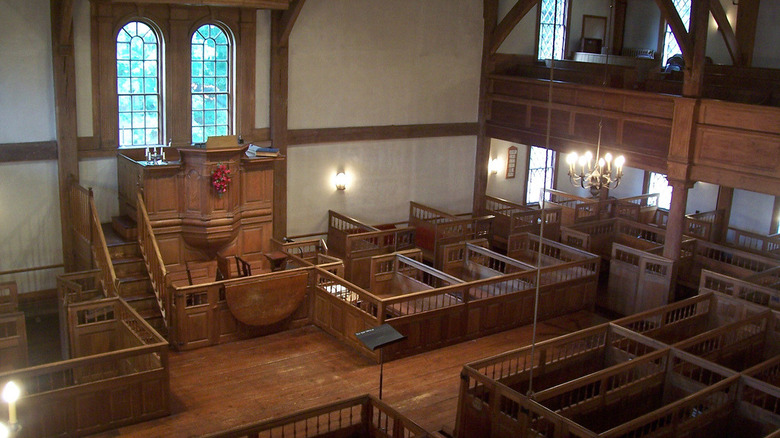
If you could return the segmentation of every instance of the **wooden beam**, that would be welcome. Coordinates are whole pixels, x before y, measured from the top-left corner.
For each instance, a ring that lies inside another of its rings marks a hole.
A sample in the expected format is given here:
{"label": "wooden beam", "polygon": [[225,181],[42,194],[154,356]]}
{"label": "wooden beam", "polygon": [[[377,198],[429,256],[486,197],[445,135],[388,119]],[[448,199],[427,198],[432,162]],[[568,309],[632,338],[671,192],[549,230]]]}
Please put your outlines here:
{"label": "wooden beam", "polygon": [[692,48],[686,61],[686,65],[684,72],[683,95],[687,97],[701,97],[703,88],[706,48],[709,19],[709,0],[691,0],[691,21],[690,25],[691,31],[689,35],[693,35],[692,42]]}
{"label": "wooden beam", "polygon": [[683,53],[683,56],[688,66],[692,61],[692,57],[693,45],[692,40],[674,5],[671,0],[655,0],[660,9],[662,15],[670,26],[675,37]]}
{"label": "wooden beam", "polygon": [[738,42],[733,29],[727,18],[725,11],[719,0],[710,0],[710,10],[718,26],[719,32],[723,38],[732,60],[733,65],[740,66],[743,61]]}
{"label": "wooden beam", "polygon": [[72,43],[71,39],[72,33],[72,28],[71,24],[73,19],[74,0],[63,0],[61,10],[62,10],[61,15],[60,42],[63,44],[68,44]]}
{"label": "wooden beam", "polygon": [[755,43],[756,29],[760,0],[740,0],[737,12],[737,19],[735,36],[741,51],[742,61],[740,65],[751,67]]}
{"label": "wooden beam", "polygon": [[290,34],[306,0],[292,0],[288,8],[284,13],[281,19],[281,31],[280,40],[286,44],[288,43]]}
{"label": "wooden beam", "polygon": [[70,19],[65,19],[62,15],[65,8],[62,2],[70,0],[50,0],[51,28],[54,88],[55,94],[55,107],[58,153],[58,171],[63,260],[66,273],[75,268],[73,253],[73,235],[71,223],[71,214],[69,210],[68,193],[69,176],[78,181],[79,175],[77,140],[77,135],[74,45],[63,42],[60,38],[64,33],[71,36],[72,32],[63,32],[61,27],[72,27],[72,13]]}
{"label": "wooden beam", "polygon": [[290,0],[111,0],[112,3],[126,3],[149,4],[165,4],[175,6],[207,6],[230,7],[283,10],[288,9]]}
{"label": "wooden beam", "polygon": [[498,0],[483,0],[483,40],[478,115],[478,128],[475,161],[473,202],[473,211],[480,211],[483,207],[487,189],[488,167],[490,155],[491,141],[486,132],[490,111],[490,101],[489,97],[490,85],[489,75],[493,69],[492,57],[490,52],[498,20]]}
{"label": "wooden beam", "polygon": [[479,129],[478,123],[452,123],[448,124],[400,125],[356,127],[309,129],[302,129],[289,131],[288,144],[293,145],[358,141],[370,141],[396,139],[465,136],[473,136],[478,134]]}
{"label": "wooden beam", "polygon": [[[285,29],[284,18],[284,13],[280,11],[273,11],[271,15],[271,44],[270,105],[270,133],[273,146],[279,149],[281,155],[287,155],[288,135],[289,57],[289,49],[288,40],[282,38]],[[273,222],[273,237],[279,240],[287,236],[287,160],[276,160],[274,164]]]}
{"label": "wooden beam", "polygon": [[518,0],[517,2],[502,20],[495,28],[490,46],[490,54],[495,54],[499,48],[515,27],[533,7],[537,5],[542,0]]}
{"label": "wooden beam", "polygon": [[723,220],[721,221],[720,228],[716,237],[716,241],[721,241],[725,239],[729,225],[732,207],[734,188],[723,186],[719,186],[718,195],[716,205],[716,210],[723,210],[724,212]]}
{"label": "wooden beam", "polygon": [[58,156],[57,151],[57,141],[44,141],[42,142],[10,143],[4,144],[0,144],[0,163],[7,162],[35,161],[46,160],[56,160]]}

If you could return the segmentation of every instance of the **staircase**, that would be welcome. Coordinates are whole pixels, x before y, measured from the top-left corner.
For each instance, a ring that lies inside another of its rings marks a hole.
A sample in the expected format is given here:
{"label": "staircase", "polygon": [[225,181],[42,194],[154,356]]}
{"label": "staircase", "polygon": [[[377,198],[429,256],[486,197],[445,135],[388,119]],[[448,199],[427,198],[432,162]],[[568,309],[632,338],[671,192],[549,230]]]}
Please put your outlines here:
{"label": "staircase", "polygon": [[118,282],[118,294],[132,307],[162,336],[167,337],[168,331],[158,305],[151,282],[138,242],[128,242],[116,241],[107,244]]}

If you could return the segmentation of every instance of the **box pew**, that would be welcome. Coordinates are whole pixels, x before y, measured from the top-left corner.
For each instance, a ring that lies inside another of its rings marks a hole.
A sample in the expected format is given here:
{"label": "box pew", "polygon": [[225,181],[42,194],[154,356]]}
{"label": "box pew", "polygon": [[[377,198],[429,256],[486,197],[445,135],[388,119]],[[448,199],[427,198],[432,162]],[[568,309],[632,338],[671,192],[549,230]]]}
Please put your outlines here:
{"label": "box pew", "polygon": [[24,312],[0,312],[0,373],[22,368],[26,367],[28,363],[28,352],[26,326]]}
{"label": "box pew", "polygon": [[631,197],[616,199],[614,206],[614,213],[615,217],[619,217],[641,223],[649,223],[653,218],[658,207],[658,203],[659,193],[645,194]]}
{"label": "box pew", "polygon": [[290,436],[296,438],[296,431],[303,433],[305,437],[318,438],[380,437],[387,438],[421,438],[430,436],[425,430],[390,406],[370,394],[356,397],[305,410],[282,417],[267,420],[229,430],[206,435],[207,438],[238,438]]}
{"label": "box pew", "polygon": [[764,313],[767,309],[721,294],[708,292],[677,302],[616,320],[612,323],[626,328],[632,331],[665,343],[671,345],[693,336],[723,327]]}
{"label": "box pew", "polygon": [[18,420],[23,426],[23,436],[84,436],[168,415],[170,397],[168,359],[169,343],[121,299],[115,297],[70,304],[68,311],[68,324],[73,347],[73,359],[17,370],[0,374],[0,381],[14,379],[25,390],[17,405]]}
{"label": "box pew", "polygon": [[780,346],[777,342],[777,336],[770,336],[770,332],[774,332],[778,324],[778,316],[767,309],[761,313],[700,334],[674,344],[674,347],[733,370],[740,372],[766,360],[780,354]]}
{"label": "box pew", "polygon": [[522,272],[536,269],[531,265],[487,249],[487,241],[482,240],[452,244],[443,247],[443,261],[442,271],[464,281],[472,281],[504,275],[516,272]]}
{"label": "box pew", "polygon": [[741,279],[771,271],[780,265],[778,260],[743,251],[730,247],[696,239],[693,245],[684,248],[693,254],[690,265],[681,266],[678,281],[691,287],[697,287],[703,269]]}
{"label": "box pew", "polygon": [[416,246],[422,250],[425,261],[438,268],[442,266],[442,246],[463,241],[485,238],[491,239],[493,231],[493,215],[464,217],[454,215],[414,202],[410,202],[409,219],[408,224],[416,229]]}
{"label": "box pew", "polygon": [[613,243],[610,261],[608,285],[606,295],[599,295],[597,303],[601,306],[622,315],[628,315],[665,305],[674,300],[672,285],[674,270],[673,261],[664,257],[617,243]]}
{"label": "box pew", "polygon": [[513,328],[533,321],[537,279],[540,278],[538,319],[542,320],[586,309],[591,309],[595,301],[598,265],[597,257],[544,267],[538,274],[536,269],[489,277],[465,283],[453,278],[448,285],[430,288],[432,278],[450,277],[443,273],[433,275],[421,268],[430,268],[401,256],[375,256],[376,267],[373,271],[379,281],[391,282],[396,270],[406,273],[412,268],[424,274],[422,279],[416,276],[413,284],[426,286],[404,295],[380,296],[317,268],[315,282],[313,322],[327,332],[337,337],[367,356],[378,361],[378,354],[367,350],[356,340],[355,333],[387,322],[408,339],[384,348],[384,358],[389,360],[414,354]]}
{"label": "box pew", "polygon": [[725,238],[723,243],[745,251],[751,252],[768,257],[775,258],[780,258],[780,235],[764,235],[732,227],[728,227]]}
{"label": "box pew", "polygon": [[545,199],[548,199],[547,203],[562,209],[561,216],[561,225],[566,226],[585,221],[589,221],[609,218],[613,216],[613,212],[615,199],[600,200],[592,198],[587,198],[552,189],[545,189]]}
{"label": "box pew", "polygon": [[717,292],[764,306],[774,310],[780,310],[780,291],[775,287],[768,287],[743,279],[739,279],[705,269],[702,268],[699,285],[699,294],[710,292]]}
{"label": "box pew", "polygon": [[542,220],[542,214],[544,214],[544,237],[558,241],[560,237],[560,229],[562,210],[558,207],[548,205],[543,212],[538,204],[523,205],[499,198],[486,195],[484,205],[479,215],[494,215],[492,246],[500,251],[506,251],[506,246],[510,235],[528,232],[532,234],[539,234]]}
{"label": "box pew", "polygon": [[[725,214],[724,210],[715,210],[713,211],[685,215],[683,230],[683,235],[713,242],[721,240],[720,235]],[[649,223],[660,228],[666,228],[670,211],[658,207],[652,219]]]}
{"label": "box pew", "polygon": [[345,278],[362,287],[368,287],[370,279],[369,273],[371,256],[386,254],[415,247],[417,231],[412,227],[408,227],[381,229],[361,223],[357,220],[333,211],[329,210],[328,236],[327,240],[328,254],[343,259],[345,267]]}

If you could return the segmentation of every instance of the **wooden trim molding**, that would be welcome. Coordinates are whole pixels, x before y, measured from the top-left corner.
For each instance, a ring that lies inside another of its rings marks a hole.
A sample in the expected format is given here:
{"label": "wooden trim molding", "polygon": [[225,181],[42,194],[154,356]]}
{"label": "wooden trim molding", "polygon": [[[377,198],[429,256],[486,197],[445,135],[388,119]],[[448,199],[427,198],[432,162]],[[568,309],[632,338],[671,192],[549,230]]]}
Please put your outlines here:
{"label": "wooden trim molding", "polygon": [[[262,9],[287,9],[289,6],[289,0],[134,0],[135,3],[144,4],[159,4],[182,5],[205,6],[234,7]],[[127,0],[111,0],[115,3],[121,3]]]}
{"label": "wooden trim molding", "polygon": [[53,140],[49,141],[0,144],[0,163],[5,162],[37,161],[48,160],[56,160],[58,157],[58,147],[56,141]]}
{"label": "wooden trim molding", "polygon": [[450,123],[444,124],[399,125],[331,128],[309,129],[289,130],[289,142],[290,146],[307,144],[381,140],[463,136],[474,136],[478,134],[479,123]]}

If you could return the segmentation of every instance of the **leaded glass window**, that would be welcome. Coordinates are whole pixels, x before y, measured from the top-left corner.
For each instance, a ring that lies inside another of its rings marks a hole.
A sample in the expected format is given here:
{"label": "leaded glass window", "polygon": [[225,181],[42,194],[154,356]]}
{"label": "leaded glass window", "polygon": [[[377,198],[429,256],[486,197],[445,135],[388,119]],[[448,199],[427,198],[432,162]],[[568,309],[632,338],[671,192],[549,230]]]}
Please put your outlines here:
{"label": "leaded glass window", "polygon": [[[667,23],[665,33],[662,65],[666,65],[667,60],[673,55],[682,53],[677,41],[672,31],[671,27]],[[672,0],[675,7],[687,31],[690,27],[691,0]]]}
{"label": "leaded glass window", "polygon": [[668,183],[666,175],[654,172],[650,172],[648,188],[648,193],[659,193],[658,206],[660,208],[669,209],[671,204],[672,188]]}
{"label": "leaded glass window", "polygon": [[567,0],[542,0],[541,3],[539,33],[538,59],[563,59],[567,17]]}
{"label": "leaded glass window", "polygon": [[161,126],[162,100],[159,63],[160,46],[158,36],[150,26],[141,21],[131,21],[121,28],[116,39],[117,84],[119,141],[119,146],[161,144]]}
{"label": "leaded glass window", "polygon": [[231,130],[231,43],[225,31],[213,24],[207,24],[202,26],[193,34],[191,42],[191,89],[192,111],[192,143],[198,143],[204,142],[211,136],[228,135]]}
{"label": "leaded glass window", "polygon": [[555,172],[555,160],[556,156],[555,151],[547,149],[541,147],[531,146],[529,156],[529,166],[526,197],[526,203],[532,203],[539,202],[544,188],[554,188],[553,184]]}

